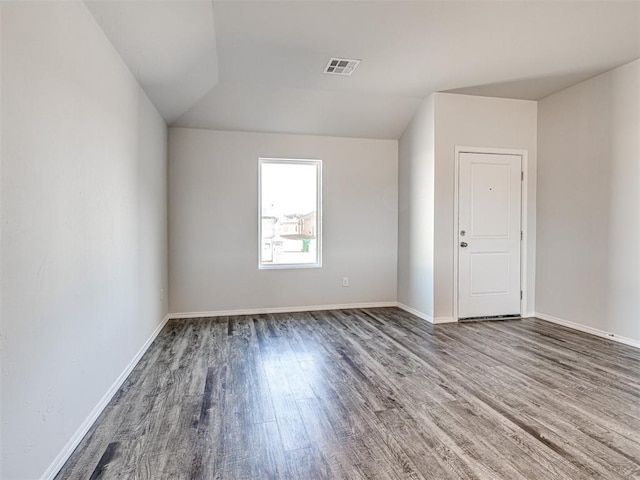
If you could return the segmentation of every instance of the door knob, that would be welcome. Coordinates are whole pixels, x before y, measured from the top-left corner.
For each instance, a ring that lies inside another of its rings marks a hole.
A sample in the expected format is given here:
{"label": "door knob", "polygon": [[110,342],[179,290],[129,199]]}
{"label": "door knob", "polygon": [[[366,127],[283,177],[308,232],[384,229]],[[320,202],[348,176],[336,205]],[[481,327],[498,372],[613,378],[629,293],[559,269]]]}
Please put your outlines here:
{"label": "door knob", "polygon": [[467,242],[461,242],[460,245],[460,247],[465,248],[468,246]]}

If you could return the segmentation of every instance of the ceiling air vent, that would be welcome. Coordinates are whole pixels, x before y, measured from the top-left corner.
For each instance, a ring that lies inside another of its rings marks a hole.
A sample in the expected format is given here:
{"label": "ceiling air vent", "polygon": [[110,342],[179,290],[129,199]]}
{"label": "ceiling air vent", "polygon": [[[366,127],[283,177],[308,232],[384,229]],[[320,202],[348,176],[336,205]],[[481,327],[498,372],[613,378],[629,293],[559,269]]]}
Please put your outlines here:
{"label": "ceiling air vent", "polygon": [[360,60],[349,59],[335,58],[331,58],[324,69],[323,73],[327,74],[338,75],[344,75],[349,76],[353,73],[360,62]]}

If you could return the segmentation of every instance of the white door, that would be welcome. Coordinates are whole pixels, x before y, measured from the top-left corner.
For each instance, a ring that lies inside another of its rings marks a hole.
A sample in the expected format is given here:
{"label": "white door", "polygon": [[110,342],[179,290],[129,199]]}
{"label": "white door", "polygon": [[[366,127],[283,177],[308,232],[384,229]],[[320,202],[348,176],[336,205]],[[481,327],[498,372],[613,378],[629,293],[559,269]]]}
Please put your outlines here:
{"label": "white door", "polygon": [[521,155],[459,153],[459,227],[457,239],[458,265],[458,318],[466,318],[520,314],[520,253],[521,231]]}

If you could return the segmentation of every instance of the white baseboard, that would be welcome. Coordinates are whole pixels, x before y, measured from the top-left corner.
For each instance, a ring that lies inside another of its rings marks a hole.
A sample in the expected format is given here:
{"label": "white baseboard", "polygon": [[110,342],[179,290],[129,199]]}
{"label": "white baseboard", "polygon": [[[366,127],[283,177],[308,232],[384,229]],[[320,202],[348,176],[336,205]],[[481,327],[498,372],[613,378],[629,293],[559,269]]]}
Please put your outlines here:
{"label": "white baseboard", "polygon": [[454,323],[457,323],[457,320],[452,317],[436,317],[434,320],[434,324]]}
{"label": "white baseboard", "polygon": [[57,474],[82,440],[112,398],[114,396],[163,328],[171,317],[167,315],[158,326],[126,367],[78,429],[42,476],[40,480],[52,480]]}
{"label": "white baseboard", "polygon": [[398,302],[397,307],[401,309],[433,324],[434,323],[434,319],[432,316],[420,311],[406,305]]}
{"label": "white baseboard", "polygon": [[537,312],[533,315],[539,319],[564,326],[568,328],[576,330],[593,335],[611,340],[620,343],[631,346],[636,348],[640,348],[640,341],[618,335],[598,329],[592,327],[586,326],[570,321],[542,313]]}
{"label": "white baseboard", "polygon": [[226,316],[253,315],[272,313],[288,313],[312,311],[335,310],[362,308],[397,307],[397,302],[374,302],[372,303],[359,303],[349,304],[327,305],[304,306],[294,307],[280,307],[253,309],[210,311],[190,312],[170,313],[168,318],[173,319],[202,318]]}
{"label": "white baseboard", "polygon": [[457,320],[452,317],[437,317],[435,318],[427,314],[408,306],[398,302],[397,307],[431,323],[434,324],[457,323]]}

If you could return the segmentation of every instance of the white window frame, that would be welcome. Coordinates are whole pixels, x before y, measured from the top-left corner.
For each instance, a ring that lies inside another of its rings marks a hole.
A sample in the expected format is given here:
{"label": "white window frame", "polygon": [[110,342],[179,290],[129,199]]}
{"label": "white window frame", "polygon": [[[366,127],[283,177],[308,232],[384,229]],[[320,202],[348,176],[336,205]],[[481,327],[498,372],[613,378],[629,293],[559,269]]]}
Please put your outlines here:
{"label": "white window frame", "polygon": [[[259,158],[258,163],[258,266],[259,270],[284,269],[322,268],[322,160],[312,159],[265,158]],[[312,263],[280,264],[268,264],[262,263],[262,164],[288,164],[311,165],[316,166],[316,209],[317,227],[316,240],[317,244],[316,249],[316,261]]]}

